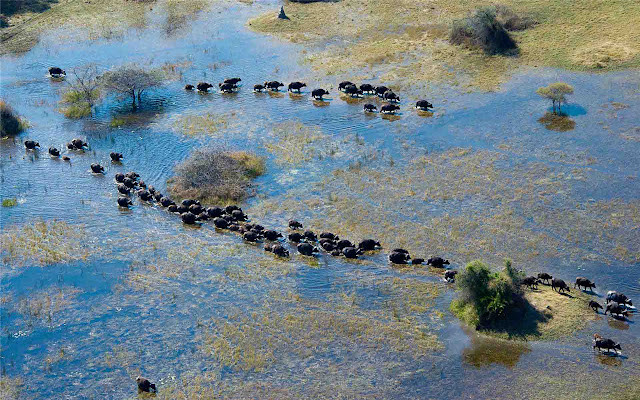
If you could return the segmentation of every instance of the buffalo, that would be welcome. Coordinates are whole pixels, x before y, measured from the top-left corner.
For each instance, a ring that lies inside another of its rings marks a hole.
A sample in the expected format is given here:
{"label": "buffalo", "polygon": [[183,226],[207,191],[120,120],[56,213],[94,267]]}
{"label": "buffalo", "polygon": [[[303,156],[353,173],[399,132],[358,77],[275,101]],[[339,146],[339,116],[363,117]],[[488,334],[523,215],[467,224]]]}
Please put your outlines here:
{"label": "buffalo", "polygon": [[219,89],[221,93],[225,93],[230,94],[228,93],[233,93],[237,87],[237,86],[234,85],[229,83],[219,83]]}
{"label": "buffalo", "polygon": [[383,114],[395,114],[401,108],[396,105],[392,104],[386,104],[382,106],[381,105],[380,112]]}
{"label": "buffalo", "polygon": [[416,102],[416,104],[415,108],[420,111],[429,111],[430,108],[433,108],[433,105],[429,102],[426,100],[420,100]]}
{"label": "buffalo", "polygon": [[278,240],[278,238],[282,238],[283,237],[282,234],[274,230],[265,230],[263,233],[263,235],[267,240],[274,241]]}
{"label": "buffalo", "polygon": [[449,260],[446,260],[440,257],[430,257],[427,262],[427,265],[429,265],[436,268],[444,268],[444,265],[448,265],[450,264]]}
{"label": "buffalo", "polygon": [[606,299],[607,303],[611,301],[630,306],[633,306],[632,301],[625,295],[621,293],[619,293],[615,291],[608,291]]}
{"label": "buffalo", "polygon": [[278,91],[279,89],[279,87],[283,87],[284,85],[283,83],[276,81],[267,81],[269,82],[265,82],[264,85],[269,91]]}
{"label": "buffalo", "polygon": [[616,354],[618,349],[621,351],[621,347],[619,343],[615,343],[612,339],[607,339],[599,337],[595,339],[595,342],[593,346],[594,350],[596,347],[600,352],[603,348],[604,349],[608,351],[613,350]]}
{"label": "buffalo", "polygon": [[48,71],[50,76],[54,78],[60,78],[66,76],[66,72],[62,69],[58,67],[50,67]]}
{"label": "buffalo", "polygon": [[288,237],[289,241],[296,243],[298,243],[304,240],[304,238],[305,238],[303,234],[296,232],[289,234]]}
{"label": "buffalo", "polygon": [[377,88],[376,86],[375,92],[378,96],[379,97],[383,97],[384,93],[390,90],[385,86],[378,86]]}
{"label": "buffalo", "polygon": [[375,94],[375,90],[376,90],[374,86],[370,84],[365,83],[360,85],[360,90],[361,90],[363,94]]}
{"label": "buffalo", "polygon": [[295,81],[297,82],[291,82],[288,86],[288,91],[291,92],[295,92],[293,91],[300,93],[301,89],[304,87],[306,87],[306,83],[299,82]]}
{"label": "buffalo", "polygon": [[294,230],[303,228],[303,225],[299,222],[296,220],[289,220],[288,223],[289,228],[293,229]]}
{"label": "buffalo", "polygon": [[127,208],[133,204],[130,199],[129,199],[126,197],[118,197],[117,202],[120,207]]}
{"label": "buffalo", "polygon": [[196,222],[196,215],[190,212],[186,212],[181,214],[181,218],[184,224],[195,224]]}
{"label": "buffalo", "polygon": [[394,251],[389,254],[389,261],[394,264],[407,264],[407,263],[410,259],[409,253],[397,252]]}
{"label": "buffalo", "polygon": [[612,316],[614,315],[618,317],[628,317],[629,315],[624,306],[620,304],[614,302],[610,302],[612,303],[607,304],[604,314],[606,315],[608,311]]}
{"label": "buffalo", "polygon": [[376,241],[372,239],[365,239],[359,243],[358,248],[364,251],[370,251],[379,249],[382,247],[380,243],[381,242]]}
{"label": "buffalo", "polygon": [[532,276],[530,276],[522,279],[521,284],[526,286],[532,289],[537,289],[537,285],[541,282],[536,278]]}
{"label": "buffalo", "polygon": [[338,88],[339,91],[343,92],[345,88],[346,87],[350,85],[355,85],[352,82],[348,81],[343,81],[339,83]]}
{"label": "buffalo", "polygon": [[400,97],[396,94],[390,90],[389,90],[385,92],[382,97],[385,101],[396,103],[400,102]]}
{"label": "buffalo", "polygon": [[141,189],[137,191],[137,194],[140,199],[147,202],[152,201],[153,197],[152,196],[147,190]]}
{"label": "buffalo", "polygon": [[38,142],[31,140],[26,140],[24,143],[25,148],[28,150],[35,150],[36,147],[40,147],[40,145]]}
{"label": "buffalo", "polygon": [[577,277],[575,282],[574,285],[574,289],[576,286],[579,290],[582,287],[586,288],[584,289],[591,288],[596,288],[596,285],[589,280],[589,279],[582,277]]}
{"label": "buffalo", "polygon": [[113,162],[120,162],[123,157],[122,153],[112,152],[110,152],[110,157]]}
{"label": "buffalo", "polygon": [[235,78],[228,78],[223,81],[223,83],[228,84],[230,84],[234,86],[238,86],[237,85],[242,79],[237,77]]}
{"label": "buffalo", "polygon": [[60,152],[57,148],[53,147],[51,147],[48,149],[48,153],[53,157],[58,157],[60,156]]}
{"label": "buffalo", "polygon": [[104,166],[103,168],[100,164],[94,163],[90,166],[92,173],[99,174],[105,173],[104,172]]}
{"label": "buffalo", "polygon": [[597,302],[593,300],[592,299],[589,303],[589,307],[590,307],[597,313],[598,313],[598,309],[603,309],[603,307]]}
{"label": "buffalo", "polygon": [[224,213],[224,211],[222,208],[218,207],[211,207],[207,208],[207,212],[211,218],[221,217]]}
{"label": "buffalo", "polygon": [[192,85],[190,84],[186,84],[188,85],[185,85],[184,89],[188,91],[192,91],[196,88]]}
{"label": "buffalo", "polygon": [[213,85],[209,83],[205,82],[199,82],[196,87],[199,92],[208,92],[209,89],[213,87]]}
{"label": "buffalo", "polygon": [[362,90],[361,90],[356,86],[352,84],[353,85],[347,85],[342,91],[342,92],[351,96],[352,97],[361,97],[363,94]]}
{"label": "buffalo", "polygon": [[229,225],[228,221],[223,218],[219,217],[215,217],[217,218],[213,218],[213,222],[216,227],[217,228],[221,229],[225,229],[228,228]]}
{"label": "buffalo", "polygon": [[342,249],[342,252],[345,257],[349,259],[355,259],[357,258],[359,253],[357,249],[353,247],[344,247],[346,248]]}
{"label": "buffalo", "polygon": [[339,240],[339,237],[336,235],[330,232],[323,232],[318,236],[322,239]]}
{"label": "buffalo", "polygon": [[139,375],[136,379],[139,394],[140,393],[144,392],[151,393],[155,393],[157,392],[156,385],[152,383],[147,379],[140,376]]}
{"label": "buffalo", "polygon": [[538,273],[537,275],[538,279],[539,279],[547,284],[550,284],[550,280],[554,279],[553,278],[552,275],[551,275],[547,273]]}
{"label": "buffalo", "polygon": [[570,288],[568,286],[563,280],[558,278],[553,278],[552,281],[551,286],[552,284],[552,290],[558,291],[560,293],[565,291],[570,292]]}
{"label": "buffalo", "polygon": [[308,243],[301,243],[297,245],[297,249],[300,254],[307,256],[313,256],[313,253],[317,253],[319,250],[314,246]]}
{"label": "buffalo", "polygon": [[323,100],[323,96],[330,94],[329,93],[327,90],[323,89],[314,89],[311,94],[312,96],[315,100],[321,101]]}
{"label": "buffalo", "polygon": [[364,113],[365,112],[369,113],[373,113],[377,112],[377,109],[375,105],[373,104],[368,103],[363,106]]}
{"label": "buffalo", "polygon": [[444,274],[444,279],[448,282],[452,283],[455,282],[455,276],[457,275],[458,271],[454,270],[446,270]]}
{"label": "buffalo", "polygon": [[426,261],[422,258],[415,258],[411,259],[411,264],[414,265],[420,265],[424,263]]}
{"label": "buffalo", "polygon": [[259,240],[260,236],[260,235],[255,232],[252,231],[248,231],[243,234],[243,239],[250,242],[256,242]]}
{"label": "buffalo", "polygon": [[253,91],[256,93],[260,93],[264,91],[265,89],[265,85],[260,84],[256,84],[255,86],[254,84]]}

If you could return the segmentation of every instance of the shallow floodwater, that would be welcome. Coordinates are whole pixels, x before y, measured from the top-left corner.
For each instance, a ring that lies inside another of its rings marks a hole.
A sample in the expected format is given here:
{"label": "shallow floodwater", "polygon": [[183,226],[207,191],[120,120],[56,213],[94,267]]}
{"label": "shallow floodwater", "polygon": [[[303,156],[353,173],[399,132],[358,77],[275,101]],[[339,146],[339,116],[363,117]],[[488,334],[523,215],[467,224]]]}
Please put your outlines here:
{"label": "shallow floodwater", "polygon": [[[519,176],[522,166],[540,166],[556,192],[549,202],[522,202],[521,207],[546,205],[551,213],[558,204],[609,201],[637,204],[639,195],[640,137],[637,130],[640,105],[638,73],[578,74],[552,70],[527,70],[515,75],[499,92],[465,94],[454,88],[434,85],[431,93],[403,92],[400,117],[391,119],[362,113],[362,102],[345,101],[336,93],[337,82],[350,77],[321,77],[298,62],[304,48],[250,32],[243,25],[248,18],[276,4],[215,7],[176,29],[163,29],[161,6],[148,14],[149,27],[129,31],[123,38],[68,42],[62,32],[54,32],[25,55],[2,58],[1,94],[32,126],[17,139],[3,139],[0,145],[2,199],[17,198],[18,206],[0,208],[3,233],[37,221],[59,221],[55,228],[77,234],[63,243],[62,262],[47,263],[47,257],[4,258],[1,283],[2,375],[23,380],[23,398],[135,398],[135,376],[140,373],[159,383],[160,394],[188,384],[231,398],[515,398],[534,398],[547,389],[585,399],[598,395],[598,384],[614,376],[626,383],[640,374],[640,328],[632,316],[626,323],[603,316],[569,338],[556,341],[505,343],[466,332],[447,310],[455,292],[432,270],[401,271],[389,268],[384,251],[351,263],[325,254],[313,261],[297,255],[281,262],[230,233],[217,232],[210,224],[190,228],[159,207],[136,204],[128,211],[118,210],[113,174],[132,170],[163,192],[175,166],[196,147],[207,145],[254,151],[267,158],[267,174],[256,180],[256,195],[241,206],[262,225],[285,231],[287,218],[311,221],[318,232],[325,226],[311,203],[294,214],[284,205],[326,198],[322,183],[334,185],[337,195],[360,196],[372,206],[403,200],[406,207],[386,207],[391,224],[423,221],[423,209],[435,217],[452,213],[489,215],[496,205],[482,195],[461,201],[379,198],[340,187],[334,172],[408,164],[414,160],[460,148],[501,153],[499,176],[482,183],[490,189],[510,171]],[[107,96],[91,118],[69,121],[59,111],[64,83],[50,81],[45,72],[53,64],[69,70],[94,62],[102,71],[128,62],[157,67],[175,64],[175,78],[159,89],[146,93],[140,109],[131,115],[128,101]],[[607,290],[617,289],[640,302],[638,257],[611,257],[613,251],[599,242],[565,241],[551,221],[530,217],[521,228],[550,235],[558,253],[537,252],[521,267],[531,274],[544,269],[571,282],[577,274],[595,280],[600,303]],[[537,121],[547,105],[535,95],[535,88],[559,79],[577,88],[567,110],[577,126],[569,132],[546,131]],[[251,93],[254,82],[306,80],[309,90],[321,86],[331,91],[327,104],[312,103],[308,91],[300,96]],[[298,123],[322,133],[311,156],[275,133],[280,126],[290,129]],[[186,83],[217,82],[231,76],[241,76],[244,86],[234,95],[191,93],[182,89]],[[212,134],[182,134],[186,115],[206,115],[226,116],[227,125]],[[596,332],[622,343],[624,357],[601,357],[591,351],[591,335]],[[91,150],[70,154],[70,163],[48,157],[48,146],[61,148],[74,137],[86,137]],[[422,97],[437,105],[432,117],[418,116],[410,104]],[[445,252],[455,268],[465,265],[464,251]],[[39,152],[26,152],[21,142],[28,138],[40,142]],[[97,161],[107,168],[104,177],[91,174],[88,166]],[[639,257],[637,225],[627,247]],[[109,151],[124,153],[121,166],[109,162]],[[508,240],[498,228],[493,246],[498,249]],[[436,334],[439,346],[414,333]],[[111,120],[126,117],[132,122],[113,128]],[[425,235],[424,257],[432,251]],[[237,352],[225,351],[224,343],[235,345]],[[615,240],[604,233],[599,241]],[[56,246],[52,240],[36,246]],[[588,380],[594,388],[578,385]],[[284,206],[278,212],[270,202]]]}

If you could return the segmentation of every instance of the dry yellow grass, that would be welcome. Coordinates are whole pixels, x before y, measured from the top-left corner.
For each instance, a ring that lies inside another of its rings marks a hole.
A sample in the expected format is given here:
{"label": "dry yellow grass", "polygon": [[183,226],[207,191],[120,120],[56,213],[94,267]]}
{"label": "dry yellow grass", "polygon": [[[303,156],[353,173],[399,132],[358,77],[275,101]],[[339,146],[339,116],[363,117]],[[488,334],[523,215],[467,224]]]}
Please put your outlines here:
{"label": "dry yellow grass", "polygon": [[249,26],[256,31],[270,34],[292,41],[323,45],[307,53],[307,59],[315,69],[330,74],[361,73],[365,76],[378,76],[383,81],[402,83],[407,80],[413,82],[446,82],[472,86],[482,89],[492,89],[509,76],[509,72],[520,66],[547,66],[578,70],[608,70],[640,66],[640,3],[623,0],[592,0],[577,2],[569,0],[505,0],[498,2],[513,9],[517,14],[534,18],[540,23],[526,30],[513,33],[521,52],[518,58],[488,56],[450,45],[446,40],[451,21],[462,17],[477,7],[495,4],[495,1],[431,0],[345,0],[338,3],[289,4],[284,8],[291,21],[277,20],[277,12],[270,12],[250,21]]}

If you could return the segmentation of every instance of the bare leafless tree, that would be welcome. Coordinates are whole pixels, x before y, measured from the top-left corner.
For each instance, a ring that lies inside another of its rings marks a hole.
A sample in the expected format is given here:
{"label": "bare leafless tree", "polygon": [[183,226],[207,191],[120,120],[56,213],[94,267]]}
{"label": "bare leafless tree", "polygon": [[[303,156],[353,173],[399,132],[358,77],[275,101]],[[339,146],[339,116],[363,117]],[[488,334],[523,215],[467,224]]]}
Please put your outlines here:
{"label": "bare leafless tree", "polygon": [[99,97],[99,91],[100,83],[98,79],[98,70],[95,64],[90,64],[82,67],[71,69],[70,79],[65,80],[71,91],[77,92],[78,101],[85,102],[92,108]]}
{"label": "bare leafless tree", "polygon": [[145,90],[154,87],[160,86],[164,80],[162,72],[157,70],[146,70],[133,66],[123,66],[104,74],[100,79],[102,86],[107,89],[123,95],[129,96],[132,100],[132,107],[136,108],[136,98],[139,104],[141,97]]}

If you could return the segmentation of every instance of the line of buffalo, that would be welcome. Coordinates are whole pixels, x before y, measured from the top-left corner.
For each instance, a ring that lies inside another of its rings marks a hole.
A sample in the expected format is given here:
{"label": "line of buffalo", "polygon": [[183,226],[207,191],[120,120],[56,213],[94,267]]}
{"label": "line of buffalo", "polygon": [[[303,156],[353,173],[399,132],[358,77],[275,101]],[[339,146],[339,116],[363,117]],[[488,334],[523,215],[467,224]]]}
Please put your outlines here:
{"label": "line of buffalo", "polygon": [[[400,97],[387,87],[382,85],[376,86],[366,83],[359,86],[349,81],[343,81],[338,86],[339,91],[353,98],[362,98],[366,96],[377,96],[388,103],[381,106],[380,111],[383,114],[395,114],[400,108],[396,104],[400,102]],[[238,84],[243,80],[240,78],[229,78],[218,84],[219,92],[227,94],[237,92],[239,88]],[[274,92],[278,92],[285,84],[278,81],[267,81],[262,84],[255,84],[252,90],[256,93],[261,93],[265,91]],[[215,86],[206,82],[200,82],[196,85],[187,84],[184,89],[190,91],[196,90],[203,93],[209,92],[209,90]],[[302,88],[307,87],[306,83],[295,81],[287,85],[288,92],[301,94]],[[311,91],[312,98],[317,101],[324,101],[324,97],[331,92],[321,88],[316,88]],[[420,100],[416,102],[415,108],[420,111],[430,111],[434,106],[426,100]],[[378,111],[374,104],[368,103],[363,106],[364,111],[368,113],[374,113]]]}

